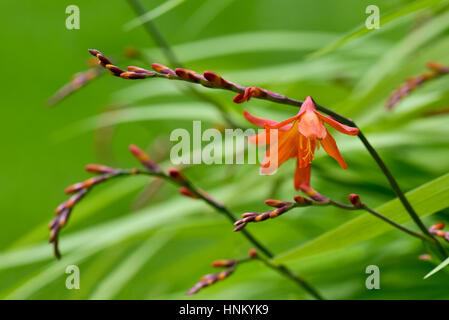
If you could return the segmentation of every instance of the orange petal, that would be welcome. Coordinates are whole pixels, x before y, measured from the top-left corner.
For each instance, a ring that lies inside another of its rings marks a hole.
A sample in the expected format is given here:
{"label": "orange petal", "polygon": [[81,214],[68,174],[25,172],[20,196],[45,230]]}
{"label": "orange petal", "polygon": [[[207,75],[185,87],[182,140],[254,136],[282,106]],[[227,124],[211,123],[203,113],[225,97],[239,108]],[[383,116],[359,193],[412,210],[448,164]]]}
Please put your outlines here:
{"label": "orange petal", "polygon": [[341,124],[341,123],[333,119],[332,117],[323,115],[318,112],[316,112],[319,118],[338,131],[345,134],[354,136],[358,134],[359,133],[359,129]]}
{"label": "orange petal", "polygon": [[260,146],[264,146],[269,144],[269,141],[267,141],[266,133],[265,131],[258,134],[248,137],[248,142],[252,144]]}
{"label": "orange petal", "polygon": [[[248,137],[248,142],[255,145],[259,146],[263,146],[270,145],[270,137],[267,133],[266,130],[255,135]],[[278,140],[282,139],[283,135],[284,135],[288,132],[286,131],[282,131],[278,130]]]}
{"label": "orange petal", "polygon": [[297,159],[296,170],[295,169],[294,180],[294,186],[296,190],[302,189],[307,190],[305,189],[310,189],[310,181],[311,165],[305,166],[307,167],[301,168],[299,165],[299,159]]}
{"label": "orange petal", "polygon": [[[278,132],[278,142],[270,147],[267,152],[264,160],[261,166],[260,170],[261,174],[271,174],[286,161],[292,158],[297,157],[298,151],[299,137],[299,133],[293,128],[286,132]],[[275,160],[277,155],[277,164],[272,165],[272,161]],[[274,151],[277,154],[273,154]]]}
{"label": "orange petal", "polygon": [[269,129],[273,129],[288,130],[291,128],[291,125],[287,125],[290,123],[298,119],[298,115],[297,115],[277,123],[273,125],[266,125]]}
{"label": "orange petal", "polygon": [[299,115],[300,115],[305,112],[310,111],[316,111],[316,109],[312,99],[309,95],[305,100],[301,106],[300,110],[298,114]]}
{"label": "orange petal", "polygon": [[300,117],[298,124],[298,129],[301,134],[308,138],[313,139],[324,139],[327,131],[320,118],[318,117],[316,112],[307,110]]}
{"label": "orange petal", "polygon": [[[278,122],[273,120],[261,118],[251,115],[248,111],[244,110],[243,113],[244,117],[250,122],[259,127],[264,128],[266,124],[267,125],[271,127],[271,126],[275,126],[279,124]],[[288,125],[281,128],[279,129],[284,131],[286,130],[289,130],[291,127],[291,125]]]}
{"label": "orange petal", "polygon": [[343,169],[347,169],[347,165],[340,152],[333,137],[332,137],[330,133],[327,133],[326,137],[322,140],[320,142],[326,152],[338,162]]}

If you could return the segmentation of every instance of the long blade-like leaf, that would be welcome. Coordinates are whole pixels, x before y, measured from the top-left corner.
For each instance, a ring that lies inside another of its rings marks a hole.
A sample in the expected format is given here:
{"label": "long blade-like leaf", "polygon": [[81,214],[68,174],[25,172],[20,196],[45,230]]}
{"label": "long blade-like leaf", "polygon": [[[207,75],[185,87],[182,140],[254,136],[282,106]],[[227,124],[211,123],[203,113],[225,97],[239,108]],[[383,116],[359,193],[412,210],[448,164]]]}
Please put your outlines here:
{"label": "long blade-like leaf", "polygon": [[[306,257],[343,248],[353,244],[367,240],[392,230],[392,226],[369,214],[366,213],[361,216],[350,221],[330,231],[307,243],[278,256],[274,261],[277,263],[282,263],[302,259]],[[407,197],[417,212],[419,216],[423,216],[432,214],[438,211],[449,207],[449,174],[446,174],[407,193]],[[402,224],[412,220],[398,199],[394,199],[377,208],[377,211],[395,221]]]}
{"label": "long blade-like leaf", "polygon": [[[382,26],[383,26],[398,19],[427,8],[433,7],[437,5],[443,1],[441,0],[435,0],[431,1],[427,0],[420,0],[416,1],[405,7],[401,7],[394,11],[381,16],[380,19]],[[314,52],[308,56],[310,58],[315,58],[327,54],[336,50],[344,45],[369,33],[378,29],[368,29],[364,23],[346,34],[341,38],[333,42],[319,50]]]}
{"label": "long blade-like leaf", "polygon": [[436,267],[423,278],[426,279],[433,275],[444,268],[448,265],[449,265],[449,258],[447,258]]}
{"label": "long blade-like leaf", "polygon": [[175,8],[179,5],[185,1],[186,0],[170,0],[165,2],[159,6],[149,11],[143,15],[136,18],[124,25],[124,30],[128,31],[140,25],[159,17]]}

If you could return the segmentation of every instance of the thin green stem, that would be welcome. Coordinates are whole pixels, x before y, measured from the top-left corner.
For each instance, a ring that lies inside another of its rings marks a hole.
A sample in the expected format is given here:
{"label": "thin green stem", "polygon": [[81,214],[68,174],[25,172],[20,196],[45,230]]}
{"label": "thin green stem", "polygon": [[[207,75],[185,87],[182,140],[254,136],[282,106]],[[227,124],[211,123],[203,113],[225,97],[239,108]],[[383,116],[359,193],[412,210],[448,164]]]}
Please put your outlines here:
{"label": "thin green stem", "polygon": [[412,206],[399,186],[396,180],[380,157],[376,150],[372,146],[367,139],[363,134],[360,129],[358,136],[361,141],[383,173],[384,174],[393,190],[396,194],[406,210],[415,223],[423,233],[427,236],[431,238],[434,244],[438,248],[439,253],[445,258],[449,257],[446,251],[439,241],[430,233]]}
{"label": "thin green stem", "polygon": [[[170,64],[178,67],[182,67],[182,65],[168,43],[152,21],[146,21],[144,24],[145,29],[148,33],[162,49]],[[217,210],[222,213],[233,223],[237,220],[232,213],[224,206],[209,197],[204,196],[204,195],[189,184],[185,185],[192,192]],[[189,88],[192,93],[202,99],[214,105],[221,113],[223,117],[232,127],[236,127],[236,126],[226,111],[224,106],[216,100],[190,86]],[[318,299],[323,299],[314,288],[303,279],[296,275],[284,266],[278,266],[282,273],[299,284],[314,297]],[[252,244],[269,257],[273,259],[274,255],[270,251],[257,240],[256,240],[252,234],[245,230],[242,231],[244,235]],[[127,0],[138,16],[145,14],[145,9],[139,0]],[[165,176],[165,178],[170,178],[169,176]],[[169,180],[176,182],[175,180],[171,179]]]}
{"label": "thin green stem", "polygon": [[394,227],[408,234],[418,238],[427,242],[434,243],[432,239],[432,238],[429,237],[420,233],[416,232],[401,225],[381,214],[375,210],[363,204],[362,208],[368,212],[381,219]]}
{"label": "thin green stem", "polygon": [[[236,219],[233,213],[222,204],[214,199],[209,195],[193,186],[189,181],[181,182],[162,172],[139,171],[138,173],[159,177],[172,183],[178,186],[185,187],[196,196],[211,206],[217,211],[225,215],[231,223],[235,223]],[[293,272],[284,265],[270,265],[283,275],[293,281],[300,286],[316,299],[323,300],[324,298],[320,295],[316,289],[303,278]],[[258,249],[271,259],[274,258],[274,254],[259,241],[247,230],[241,230],[244,237]]]}

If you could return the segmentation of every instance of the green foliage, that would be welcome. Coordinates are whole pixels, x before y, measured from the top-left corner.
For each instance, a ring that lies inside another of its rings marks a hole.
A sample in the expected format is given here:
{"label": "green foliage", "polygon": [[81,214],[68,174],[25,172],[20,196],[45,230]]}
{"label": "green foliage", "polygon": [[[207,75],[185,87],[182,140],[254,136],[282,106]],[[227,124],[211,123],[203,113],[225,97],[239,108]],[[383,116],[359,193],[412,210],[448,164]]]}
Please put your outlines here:
{"label": "green foliage", "polygon": [[[283,263],[322,253],[339,249],[376,237],[388,231],[394,230],[394,228],[377,218],[368,213],[363,213],[362,215],[334,229],[307,243],[278,256],[274,261],[278,263]],[[449,173],[413,190],[406,194],[410,202],[417,212],[419,216],[424,216],[429,215],[449,207]],[[376,211],[396,222],[403,224],[411,221],[411,218],[398,199],[394,199],[376,208]]]}
{"label": "green foliage", "polygon": [[[192,129],[191,120],[203,120],[203,127],[220,127],[225,123],[217,109],[187,93],[182,83],[157,79],[132,82],[104,75],[52,109],[43,108],[45,101],[75,73],[86,69],[87,48],[99,48],[120,66],[144,64],[121,56],[125,45],[141,48],[147,62],[168,63],[141,26],[125,32],[122,26],[136,18],[126,1],[80,1],[81,30],[64,29],[65,7],[72,2],[47,0],[25,5],[4,0],[0,5],[3,12],[21,12],[21,24],[11,15],[5,15],[2,31],[5,47],[0,54],[3,62],[14,67],[1,81],[4,89],[1,130],[4,146],[1,192],[2,232],[0,236],[0,297],[11,299],[181,299],[200,276],[212,272],[211,260],[244,257],[251,247],[227,220],[202,203],[179,196],[175,187],[163,183],[153,195],[147,177],[129,177],[97,187],[75,210],[67,226],[62,230],[60,242],[63,259],[56,261],[47,242],[48,224],[57,205],[66,199],[64,187],[89,176],[82,170],[86,163],[98,163],[125,168],[137,165],[126,149],[132,143],[148,148],[165,169],[169,167],[170,133],[174,128]],[[424,116],[426,112],[447,107],[449,79],[445,78],[423,85],[388,113],[383,107],[391,92],[410,76],[424,72],[427,61],[436,61],[448,65],[449,33],[448,1],[376,1],[381,11],[381,29],[368,32],[363,27],[368,0],[348,0],[343,9],[338,1],[187,1],[143,1],[152,18],[187,68],[199,71],[212,70],[241,85],[256,85],[302,100],[309,94],[319,103],[355,119],[385,161],[427,225],[448,220],[449,164],[449,115]],[[272,220],[246,226],[251,232],[277,254],[276,262],[282,261],[316,286],[327,299],[448,299],[449,278],[443,261],[425,282],[422,277],[440,262],[422,262],[416,258],[427,250],[421,243],[362,212],[350,212],[331,207],[297,209]],[[334,133],[335,138],[349,166],[346,172],[320,150],[314,163],[312,184],[320,192],[344,203],[349,193],[359,193],[363,201],[396,221],[415,228],[358,139]],[[265,198],[291,200],[295,193],[292,186],[293,162],[288,162],[274,176],[260,176],[256,165],[198,165],[185,168],[186,175],[199,186],[230,207],[236,215],[249,211],[266,212]],[[234,275],[188,298],[211,299],[304,299],[308,296],[289,281],[258,263],[249,263],[238,268]],[[294,108],[254,99],[244,105],[235,105],[229,92],[197,88],[219,100],[236,121],[245,125],[241,115],[242,107],[258,116],[282,120],[298,111]],[[382,289],[375,292],[365,289],[365,268],[372,263],[380,267]],[[81,267],[81,290],[65,289],[65,267],[71,263]],[[98,15],[107,7],[108,15]]]}

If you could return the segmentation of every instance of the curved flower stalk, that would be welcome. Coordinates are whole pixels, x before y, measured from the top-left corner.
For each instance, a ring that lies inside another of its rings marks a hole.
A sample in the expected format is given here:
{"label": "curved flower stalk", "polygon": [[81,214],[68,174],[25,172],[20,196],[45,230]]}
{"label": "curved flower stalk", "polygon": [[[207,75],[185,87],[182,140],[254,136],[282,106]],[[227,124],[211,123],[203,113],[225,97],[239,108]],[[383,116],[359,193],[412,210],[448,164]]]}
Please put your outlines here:
{"label": "curved flower stalk", "polygon": [[[355,136],[359,133],[358,128],[350,127],[342,124],[330,117],[317,112],[312,98],[308,96],[299,111],[298,114],[279,123],[274,121],[256,117],[244,110],[244,115],[247,120],[257,126],[265,129],[265,131],[254,136],[248,138],[249,142],[261,146],[269,146],[264,160],[259,171],[263,174],[271,174],[286,161],[296,157],[296,168],[294,176],[294,186],[296,190],[300,190],[315,200],[322,201],[326,199],[322,196],[310,186],[311,167],[315,152],[321,145],[325,151],[338,162],[343,169],[347,169],[347,165],[340,152],[333,137],[324,125],[326,123],[338,131],[345,134]],[[270,145],[270,133],[275,129],[279,140],[274,145]],[[238,102],[248,101],[251,95],[236,96]],[[273,154],[277,154],[277,164],[273,166],[270,162]],[[254,92],[251,87],[244,92]]]}
{"label": "curved flower stalk", "polygon": [[225,279],[229,277],[236,270],[237,266],[255,259],[259,259],[256,249],[251,249],[248,254],[248,257],[243,258],[239,259],[221,260],[216,260],[211,263],[212,267],[217,268],[226,268],[225,270],[220,272],[211,274],[207,274],[201,277],[199,282],[194,285],[185,295],[190,295],[195,294],[202,289],[211,285],[217,282]]}
{"label": "curved flower stalk", "polygon": [[[242,218],[234,223],[235,227],[234,231],[241,231],[248,223],[255,222],[259,222],[279,217],[281,215],[295,208],[314,206],[320,207],[325,206],[332,206],[347,210],[364,210],[388,223],[394,227],[410,235],[433,244],[434,242],[431,238],[425,235],[409,229],[397,223],[371,208],[362,202],[359,195],[355,194],[350,194],[348,198],[351,204],[345,204],[337,202],[325,197],[321,200],[310,199],[298,195],[294,196],[294,202],[284,201],[273,199],[268,199],[264,201],[268,206],[276,208],[262,213],[258,213],[250,212],[242,214]],[[442,234],[433,233],[439,236]],[[433,230],[429,229],[431,233]]]}
{"label": "curved flower stalk", "polygon": [[[86,165],[86,171],[97,174],[98,176],[70,186],[64,191],[69,194],[74,194],[70,199],[62,203],[56,210],[56,217],[50,222],[49,227],[51,230],[49,242],[53,243],[55,256],[59,259],[61,255],[58,248],[58,238],[61,228],[65,226],[72,211],[75,205],[79,203],[92,188],[99,184],[120,176],[139,175],[144,175],[157,177],[176,185],[179,189],[180,194],[193,199],[198,199],[203,201],[212,207],[218,212],[222,214],[233,224],[236,220],[233,213],[229,209],[202,190],[194,186],[182,173],[179,169],[173,168],[166,173],[161,170],[150,158],[148,155],[135,145],[131,145],[129,148],[134,157],[146,168],[144,170],[136,168],[126,169],[120,169],[94,164]],[[316,299],[323,299],[319,292],[304,279],[294,273],[289,269],[282,265],[272,265],[265,259],[267,265],[297,284],[305,290]],[[257,250],[265,255],[269,258],[273,258],[274,254],[255,238],[252,234],[243,229],[243,235]]]}
{"label": "curved flower stalk", "polygon": [[416,89],[420,86],[427,82],[438,78],[446,74],[449,74],[449,67],[440,64],[435,62],[430,62],[427,64],[427,68],[430,69],[430,72],[423,73],[413,77],[408,78],[404,84],[403,84],[397,89],[392,93],[386,104],[386,109],[390,110],[398,103]]}

